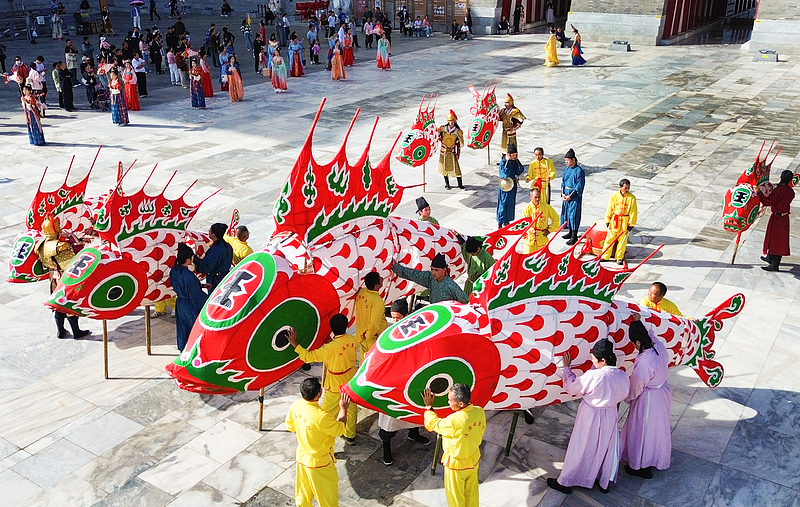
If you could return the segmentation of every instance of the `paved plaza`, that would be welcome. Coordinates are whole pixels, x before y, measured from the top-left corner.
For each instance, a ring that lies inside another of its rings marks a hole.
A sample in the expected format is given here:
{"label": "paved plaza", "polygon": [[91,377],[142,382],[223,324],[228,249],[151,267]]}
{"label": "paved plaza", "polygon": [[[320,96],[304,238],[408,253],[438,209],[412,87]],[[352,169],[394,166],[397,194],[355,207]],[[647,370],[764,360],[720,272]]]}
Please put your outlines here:
{"label": "paved plaza", "polygon": [[[717,334],[715,351],[726,372],[721,387],[711,390],[686,366],[671,371],[673,444],[672,467],[648,480],[621,475],[609,494],[578,488],[569,497],[548,489],[544,481],[560,471],[578,402],[545,408],[532,426],[520,421],[509,457],[502,456],[513,414],[491,412],[480,468],[480,504],[488,507],[610,505],[660,506],[800,506],[800,374],[800,325],[790,316],[800,314],[800,267],[793,256],[785,259],[780,274],[759,270],[766,215],[743,235],[735,265],[729,264],[736,236],[721,229],[721,205],[724,194],[754,159],[764,139],[783,147],[773,166],[773,182],[781,169],[796,169],[800,160],[800,64],[752,62],[752,56],[729,46],[636,47],[629,53],[607,51],[605,44],[586,43],[587,67],[570,68],[568,50],[560,50],[561,67],[543,68],[544,35],[529,34],[512,37],[484,37],[460,44],[439,40],[396,50],[389,73],[376,70],[373,52],[360,51],[346,82],[332,82],[325,71],[289,80],[289,94],[275,95],[266,80],[245,77],[246,99],[238,104],[217,93],[205,111],[192,110],[188,98],[172,88],[154,91],[144,111],[130,112],[131,126],[113,126],[109,114],[50,111],[44,122],[47,147],[30,147],[20,108],[5,107],[13,87],[6,87],[0,113],[0,251],[7,256],[46,166],[45,189],[57,186],[75,154],[70,183],[86,173],[99,144],[103,146],[89,184],[88,195],[99,195],[113,185],[118,161],[136,165],[122,186],[134,192],[158,164],[147,188],[155,194],[177,170],[167,195],[178,196],[197,178],[188,202],[199,202],[220,187],[223,191],[204,203],[192,224],[196,230],[227,219],[237,207],[256,247],[264,244],[273,230],[272,205],[304,141],[322,96],[328,99],[314,138],[314,157],[325,162],[337,151],[356,108],[362,109],[346,150],[353,161],[364,147],[375,117],[381,116],[370,153],[374,161],[386,154],[400,131],[409,129],[423,93],[438,92],[437,117],[440,124],[452,107],[463,129],[469,125],[472,98],[466,89],[499,77],[498,100],[510,92],[528,119],[518,133],[521,160],[527,165],[537,145],[556,161],[560,178],[564,152],[572,147],[588,174],[583,213],[584,227],[601,218],[620,178],[630,178],[641,217],[628,247],[633,262],[664,246],[627,281],[616,298],[637,303],[652,281],[662,280],[684,315],[702,316],[737,291],[746,294],[746,307]],[[321,371],[298,372],[266,390],[263,431],[257,431],[257,393],[205,397],[179,390],[163,369],[176,357],[174,319],[153,319],[153,356],[145,354],[143,309],[109,323],[111,380],[103,380],[102,323],[80,319],[95,334],[82,341],[56,339],[52,313],[43,306],[48,283],[0,285],[0,316],[5,323],[0,348],[0,506],[293,506],[295,441],[282,422],[303,378]],[[395,439],[394,466],[382,465],[376,413],[360,409],[357,446],[336,445],[342,506],[446,506],[441,468],[431,477],[432,449],[404,439],[404,431]],[[428,164],[426,197],[441,224],[467,234],[485,234],[495,227],[499,136],[488,153],[466,149],[461,158],[466,191],[444,190],[434,162]],[[401,186],[422,183],[423,173],[394,161],[392,168]],[[418,188],[408,191],[396,214],[413,217]],[[792,223],[792,252],[800,253],[800,223]],[[528,195],[520,191],[516,210],[519,215]]]}

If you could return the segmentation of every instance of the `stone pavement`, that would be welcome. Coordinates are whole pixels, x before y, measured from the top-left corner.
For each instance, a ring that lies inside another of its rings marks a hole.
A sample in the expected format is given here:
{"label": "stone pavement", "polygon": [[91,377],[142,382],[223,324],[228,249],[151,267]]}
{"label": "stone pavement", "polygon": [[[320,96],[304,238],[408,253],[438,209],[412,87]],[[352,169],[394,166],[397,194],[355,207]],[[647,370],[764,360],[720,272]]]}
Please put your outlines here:
{"label": "stone pavement", "polygon": [[[499,99],[511,91],[528,120],[519,132],[522,161],[530,161],[535,146],[543,146],[562,172],[564,151],[572,146],[589,174],[583,215],[586,224],[602,216],[607,198],[620,178],[628,176],[639,201],[641,219],[629,249],[635,261],[663,243],[663,249],[629,279],[617,298],[637,302],[652,280],[663,280],[670,288],[669,296],[685,314],[701,316],[738,290],[748,297],[745,309],[720,332],[714,348],[727,373],[720,389],[707,389],[688,367],[672,370],[673,467],[647,481],[622,474],[608,495],[580,489],[568,497],[547,489],[544,478],[558,474],[578,403],[545,408],[534,425],[519,424],[510,457],[501,456],[512,414],[492,413],[481,463],[481,504],[487,506],[665,505],[797,505],[800,501],[799,377],[792,371],[800,358],[800,327],[790,316],[800,312],[798,266],[791,256],[776,275],[758,269],[766,218],[744,234],[735,265],[729,265],[735,238],[721,229],[720,206],[724,193],[754,158],[762,141],[776,139],[782,148],[773,170],[796,169],[800,156],[798,125],[800,69],[796,62],[752,63],[751,56],[729,47],[654,47],[625,54],[608,52],[600,43],[586,45],[587,67],[543,68],[543,38],[535,34],[429,47],[393,58],[391,72],[378,72],[371,60],[357,64],[345,82],[332,83],[324,72],[289,81],[289,94],[276,96],[266,84],[248,85],[244,102],[232,104],[222,97],[212,99],[206,111],[191,110],[188,97],[131,113],[132,126],[117,129],[106,115],[79,116],[54,124],[45,119],[46,148],[29,146],[20,111],[2,112],[0,154],[7,162],[0,176],[0,247],[8,253],[45,166],[49,167],[45,188],[59,184],[74,153],[73,182],[85,173],[99,143],[104,145],[89,184],[89,195],[104,192],[113,182],[117,161],[137,162],[124,188],[137,189],[158,162],[149,190],[156,192],[174,170],[178,172],[169,189],[177,195],[195,179],[200,180],[187,196],[194,203],[221,187],[223,191],[203,205],[193,224],[198,230],[227,219],[237,206],[256,246],[265,243],[272,229],[271,207],[305,137],[322,95],[329,98],[315,135],[315,155],[323,161],[337,150],[355,108],[363,108],[347,149],[353,159],[362,150],[376,114],[381,117],[370,154],[382,158],[399,132],[411,125],[422,93],[439,92],[438,119],[452,107],[466,127],[472,99],[465,88],[500,76]],[[180,391],[162,369],[175,357],[173,320],[154,319],[154,355],[144,353],[142,311],[109,323],[111,380],[103,380],[100,322],[83,321],[96,334],[88,341],[55,340],[52,314],[42,306],[47,284],[0,285],[0,315],[6,323],[0,356],[0,505],[114,506],[219,505],[275,506],[292,504],[294,441],[282,421],[303,377],[320,371],[298,372],[267,390],[264,431],[257,432],[255,393],[210,397]],[[337,446],[341,505],[443,506],[442,476],[427,473],[433,450],[397,437],[394,466],[381,465],[375,415],[362,410],[356,447]],[[495,226],[497,140],[488,165],[486,152],[463,152],[466,191],[444,191],[433,165],[428,163],[426,196],[441,223],[466,233],[486,233]],[[421,183],[421,173],[396,163],[392,165],[400,185]],[[409,191],[396,213],[412,217],[417,189]],[[798,223],[792,224],[792,244],[798,252]],[[520,191],[518,213],[526,199]]]}

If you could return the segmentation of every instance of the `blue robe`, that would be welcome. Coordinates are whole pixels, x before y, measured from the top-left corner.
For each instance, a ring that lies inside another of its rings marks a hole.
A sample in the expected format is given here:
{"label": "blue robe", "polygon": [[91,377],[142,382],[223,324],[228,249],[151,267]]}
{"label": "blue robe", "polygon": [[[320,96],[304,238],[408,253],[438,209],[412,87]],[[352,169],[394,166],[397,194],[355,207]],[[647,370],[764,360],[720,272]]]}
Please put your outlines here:
{"label": "blue robe", "polygon": [[577,164],[573,167],[566,166],[562,178],[561,190],[563,195],[572,197],[570,201],[562,201],[561,216],[561,222],[567,224],[567,228],[571,231],[578,231],[581,220],[582,196],[585,184],[585,171]]}
{"label": "blue robe", "polygon": [[194,265],[196,272],[206,274],[206,283],[210,284],[209,294],[214,290],[221,280],[225,277],[232,267],[233,255],[232,247],[224,240],[220,240],[211,246],[203,258],[195,257]]}
{"label": "blue robe", "polygon": [[518,184],[517,180],[519,176],[526,173],[526,169],[519,160],[512,160],[502,156],[499,166],[499,174],[500,178],[512,178],[514,182],[513,188],[509,191],[505,192],[498,187],[497,221],[499,226],[514,221],[515,217],[516,196],[517,192]]}
{"label": "blue robe", "polygon": [[187,343],[190,332],[208,296],[202,289],[200,282],[194,273],[184,266],[176,265],[171,269],[170,280],[177,297],[176,310],[175,308],[176,320],[177,346],[182,352]]}

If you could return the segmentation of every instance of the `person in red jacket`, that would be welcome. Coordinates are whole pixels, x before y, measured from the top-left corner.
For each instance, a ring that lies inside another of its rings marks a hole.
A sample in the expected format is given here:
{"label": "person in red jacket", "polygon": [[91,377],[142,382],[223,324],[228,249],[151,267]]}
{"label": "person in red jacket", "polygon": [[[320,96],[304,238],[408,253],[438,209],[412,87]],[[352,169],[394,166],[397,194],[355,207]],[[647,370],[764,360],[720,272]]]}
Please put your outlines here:
{"label": "person in red jacket", "polygon": [[795,192],[790,185],[794,176],[791,170],[784,170],[781,174],[779,182],[768,195],[764,193],[759,188],[758,194],[763,205],[770,206],[771,212],[764,239],[762,260],[768,263],[768,266],[761,266],[764,271],[778,271],[782,256],[790,255],[789,219],[790,205],[795,196]]}

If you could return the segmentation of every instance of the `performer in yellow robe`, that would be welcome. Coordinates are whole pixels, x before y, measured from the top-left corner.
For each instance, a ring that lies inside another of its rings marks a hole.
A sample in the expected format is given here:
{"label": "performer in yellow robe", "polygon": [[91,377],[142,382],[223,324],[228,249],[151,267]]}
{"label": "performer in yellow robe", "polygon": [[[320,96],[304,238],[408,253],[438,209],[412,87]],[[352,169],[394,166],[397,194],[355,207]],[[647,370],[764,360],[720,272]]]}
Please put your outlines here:
{"label": "performer in yellow robe", "polygon": [[668,299],[664,297],[667,292],[667,286],[661,282],[654,282],[650,287],[646,296],[642,297],[639,304],[648,308],[666,312],[679,317],[685,317],[674,303]]}
{"label": "performer in yellow robe", "polygon": [[535,159],[529,165],[528,172],[526,178],[526,182],[531,182],[531,188],[539,188],[541,195],[545,197],[545,201],[550,205],[550,181],[556,178],[556,172],[553,160],[544,157],[543,148],[538,147],[534,149]]}
{"label": "performer in yellow robe", "polygon": [[300,386],[302,399],[298,399],[291,405],[285,420],[287,430],[297,435],[295,500],[297,507],[312,507],[312,499],[316,499],[320,507],[338,507],[338,474],[335,466],[334,447],[335,437],[342,434],[348,421],[348,411],[351,406],[349,398],[345,395],[339,403],[338,417],[328,411],[323,410],[318,403],[323,390],[318,379],[314,377],[303,380]]}
{"label": "performer in yellow robe", "polygon": [[545,46],[545,61],[544,66],[551,67],[558,66],[560,62],[559,61],[557,55],[557,41],[555,35],[555,31],[552,27],[550,30],[550,35],[547,42]]}
{"label": "performer in yellow robe", "polygon": [[224,238],[227,243],[231,245],[233,252],[233,266],[237,265],[244,258],[253,253],[253,249],[249,246],[247,242],[249,238],[249,231],[246,226],[240,226],[236,228],[236,236],[230,236],[225,234]]}
{"label": "performer in yellow robe", "polygon": [[429,388],[423,392],[423,401],[426,407],[424,414],[425,429],[439,433],[442,437],[442,446],[443,454],[441,462],[444,466],[444,486],[449,507],[479,507],[479,497],[478,473],[480,457],[480,445],[486,429],[486,418],[484,410],[470,403],[471,391],[466,384],[454,384],[448,394],[448,403],[454,413],[441,419],[432,408],[436,398]]}
{"label": "performer in yellow robe", "polygon": [[514,98],[508,93],[505,102],[505,108],[501,110],[499,114],[503,125],[503,129],[501,143],[501,154],[506,154],[508,145],[513,144],[519,148],[516,139],[516,131],[522,124],[526,118],[519,109],[514,106]]}
{"label": "performer in yellow robe", "polygon": [[[333,340],[312,351],[307,350],[297,342],[297,337],[295,329],[290,329],[287,336],[288,340],[298,355],[305,363],[322,362],[325,368],[323,379],[324,394],[319,404],[324,411],[334,414],[340,402],[341,396],[338,388],[351,380],[356,373],[356,351],[357,345],[355,337],[346,333],[349,320],[342,314],[336,314],[329,320],[334,336]],[[357,408],[353,403],[348,410],[346,426],[343,431],[343,438],[348,445],[355,445],[357,414]]]}
{"label": "performer in yellow robe", "polygon": [[367,274],[364,279],[365,287],[361,288],[356,295],[354,312],[355,316],[356,336],[360,347],[359,356],[359,362],[363,362],[363,356],[371,347],[380,335],[388,326],[385,316],[385,304],[379,293],[382,280],[379,274],[373,271]]}
{"label": "performer in yellow robe", "polygon": [[535,222],[528,231],[523,240],[524,252],[526,254],[532,253],[538,251],[546,245],[548,240],[547,237],[553,229],[557,229],[560,222],[560,217],[556,211],[548,204],[541,201],[541,191],[535,187],[530,190],[531,203],[527,204],[523,211],[523,216],[535,219]]}
{"label": "performer in yellow robe", "polygon": [[630,191],[630,180],[622,179],[619,184],[619,191],[611,195],[607,207],[605,219],[607,227],[607,233],[603,248],[607,249],[603,255],[602,260],[610,260],[612,248],[608,248],[616,237],[616,256],[617,264],[623,264],[630,230],[634,228],[637,221],[637,211],[636,198]]}
{"label": "performer in yellow robe", "polygon": [[459,163],[460,151],[464,144],[464,139],[463,132],[457,124],[457,117],[454,111],[451,109],[446,119],[448,124],[442,126],[438,129],[441,146],[438,172],[444,177],[445,185],[445,189],[451,189],[449,177],[457,177],[458,188],[464,189],[460,167]]}

